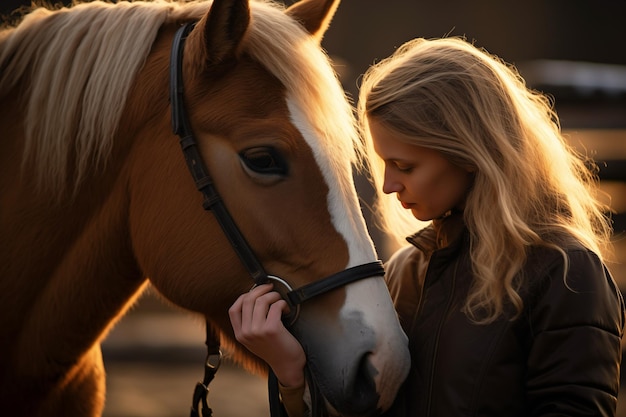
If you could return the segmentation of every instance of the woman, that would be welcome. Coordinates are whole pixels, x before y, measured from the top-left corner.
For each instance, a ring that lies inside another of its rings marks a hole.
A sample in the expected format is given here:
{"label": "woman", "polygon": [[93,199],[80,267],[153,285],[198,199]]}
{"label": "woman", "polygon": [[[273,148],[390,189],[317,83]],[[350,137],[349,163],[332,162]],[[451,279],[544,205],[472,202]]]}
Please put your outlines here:
{"label": "woman", "polygon": [[[357,108],[368,149],[373,182],[388,198],[378,197],[378,212],[384,228],[397,240],[417,229],[407,240],[411,244],[398,250],[386,264],[388,285],[405,332],[409,337],[413,366],[389,416],[615,416],[619,384],[624,305],[620,292],[603,263],[609,253],[611,228],[595,195],[597,184],[587,162],[568,146],[561,135],[558,119],[547,98],[528,89],[516,71],[497,58],[457,37],[433,40],[417,39],[407,42],[391,56],[370,68],[363,79]],[[237,339],[265,360],[275,370],[290,417],[304,415],[306,407],[302,404],[304,352],[279,322],[284,302],[266,285],[241,297],[231,308],[231,318]]]}

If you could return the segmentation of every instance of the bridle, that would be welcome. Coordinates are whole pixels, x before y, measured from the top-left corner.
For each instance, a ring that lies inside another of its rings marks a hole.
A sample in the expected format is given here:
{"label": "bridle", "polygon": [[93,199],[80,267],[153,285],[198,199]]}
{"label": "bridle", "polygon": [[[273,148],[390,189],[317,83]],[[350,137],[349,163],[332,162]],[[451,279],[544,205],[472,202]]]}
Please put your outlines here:
{"label": "bridle", "polygon": [[[187,164],[197,188],[204,197],[203,208],[213,212],[227,238],[256,285],[272,282],[280,284],[276,288],[287,302],[291,310],[284,319],[286,325],[291,325],[297,320],[301,304],[319,295],[361,279],[384,274],[384,269],[380,261],[368,263],[349,268],[322,279],[294,289],[283,279],[266,273],[266,272],[229,213],[216,189],[204,162],[190,125],[184,103],[184,92],[182,72],[184,43],[196,23],[187,23],[177,30],[172,45],[170,65],[170,100],[173,132],[179,136],[179,141]],[[208,386],[218,369],[221,358],[219,343],[219,335],[207,320],[207,342],[208,354],[205,363],[205,376],[203,382],[197,384],[194,394],[191,416],[198,416],[198,406],[201,400],[203,405],[202,417],[210,417],[212,412],[207,402]],[[277,381],[270,371],[270,410],[273,417],[282,412],[277,408]]]}

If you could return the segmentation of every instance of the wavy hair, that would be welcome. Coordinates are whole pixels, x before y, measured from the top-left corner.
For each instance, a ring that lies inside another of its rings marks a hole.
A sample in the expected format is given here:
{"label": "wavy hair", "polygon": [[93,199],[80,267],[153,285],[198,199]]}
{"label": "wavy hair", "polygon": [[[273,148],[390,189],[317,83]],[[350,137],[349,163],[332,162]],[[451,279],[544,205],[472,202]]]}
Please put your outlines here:
{"label": "wavy hair", "polygon": [[490,322],[502,314],[508,300],[520,314],[523,306],[519,291],[523,278],[519,274],[531,245],[552,247],[562,252],[567,270],[568,260],[561,243],[562,236],[571,236],[602,258],[609,253],[611,229],[602,204],[596,199],[597,177],[593,164],[568,145],[561,132],[559,120],[549,97],[529,89],[515,68],[461,38],[415,39],[401,46],[394,54],[371,67],[362,78],[358,106],[358,113],[370,160],[372,179],[378,192],[377,209],[382,226],[397,241],[422,225],[394,201],[380,193],[385,167],[374,154],[367,118],[372,118],[399,133],[398,138],[420,146],[439,151],[453,163],[475,172],[475,181],[468,194],[463,217],[471,235],[470,254],[475,281],[466,301],[464,312],[477,322]]}

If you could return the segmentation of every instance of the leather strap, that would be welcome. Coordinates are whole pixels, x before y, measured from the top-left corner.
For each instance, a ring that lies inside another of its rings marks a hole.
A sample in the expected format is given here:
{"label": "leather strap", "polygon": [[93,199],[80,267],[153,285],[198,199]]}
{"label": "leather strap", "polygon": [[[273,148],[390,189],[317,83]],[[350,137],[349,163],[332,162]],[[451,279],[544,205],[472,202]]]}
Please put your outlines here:
{"label": "leather strap", "polygon": [[202,412],[202,417],[212,417],[212,410],[208,403],[209,384],[213,380],[218,369],[221,363],[222,355],[220,348],[220,338],[219,334],[207,320],[206,325],[206,338],[205,343],[207,347],[207,356],[205,360],[203,381],[196,384],[193,395],[192,406],[190,412],[190,417],[200,417],[200,409]]}
{"label": "leather strap", "polygon": [[286,294],[289,302],[295,306],[300,304],[310,299],[334,289],[358,280],[374,276],[382,276],[385,272],[381,261],[377,261],[360,265],[339,272],[321,280],[317,281],[311,283],[296,289]]}
{"label": "leather strap", "polygon": [[192,132],[184,103],[184,87],[182,75],[183,54],[185,40],[195,25],[195,23],[187,23],[176,32],[173,42],[170,64],[170,93],[172,125],[173,132],[180,137],[179,141],[189,170],[193,178],[197,188],[202,194],[204,198],[203,206],[205,210],[212,210],[218,222],[222,228],[231,245],[256,284],[265,284],[268,280],[266,272],[232,218],[215,187],[212,179],[202,157],[198,146]]}

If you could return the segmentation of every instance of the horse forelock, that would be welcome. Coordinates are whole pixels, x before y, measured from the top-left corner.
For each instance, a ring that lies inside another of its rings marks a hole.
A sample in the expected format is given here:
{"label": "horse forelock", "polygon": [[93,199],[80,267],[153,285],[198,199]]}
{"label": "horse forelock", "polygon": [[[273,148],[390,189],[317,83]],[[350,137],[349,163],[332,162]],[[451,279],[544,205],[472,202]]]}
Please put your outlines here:
{"label": "horse forelock", "polygon": [[326,168],[334,171],[345,168],[346,161],[359,163],[363,151],[356,128],[352,107],[332,67],[330,58],[315,39],[308,35],[301,26],[275,7],[264,7],[269,13],[257,13],[253,18],[248,47],[250,53],[281,81],[286,87],[289,99],[293,100],[306,116],[317,133],[316,137],[320,139],[319,147],[313,151],[324,153],[322,158],[330,164]]}
{"label": "horse forelock", "polygon": [[[158,0],[113,3],[98,1],[76,4],[72,7],[55,10],[35,7],[17,27],[5,29],[0,35],[0,97],[6,95],[23,80],[28,80],[28,87],[19,91],[26,106],[25,126],[26,130],[24,161],[32,160],[39,171],[37,175],[41,190],[65,191],[69,165],[76,165],[75,183],[79,184],[90,168],[107,160],[129,91],[136,75],[142,67],[163,23],[198,20],[208,11],[212,1],[181,2]],[[284,13],[284,6],[269,1],[253,0],[251,4],[252,20],[246,47],[250,53],[281,81],[312,123],[322,141],[317,152],[322,152],[330,170],[345,170],[345,160],[357,162],[355,149],[361,150],[352,111],[328,58],[317,42],[307,35],[302,27]],[[69,161],[70,155],[76,155],[76,161]]]}

